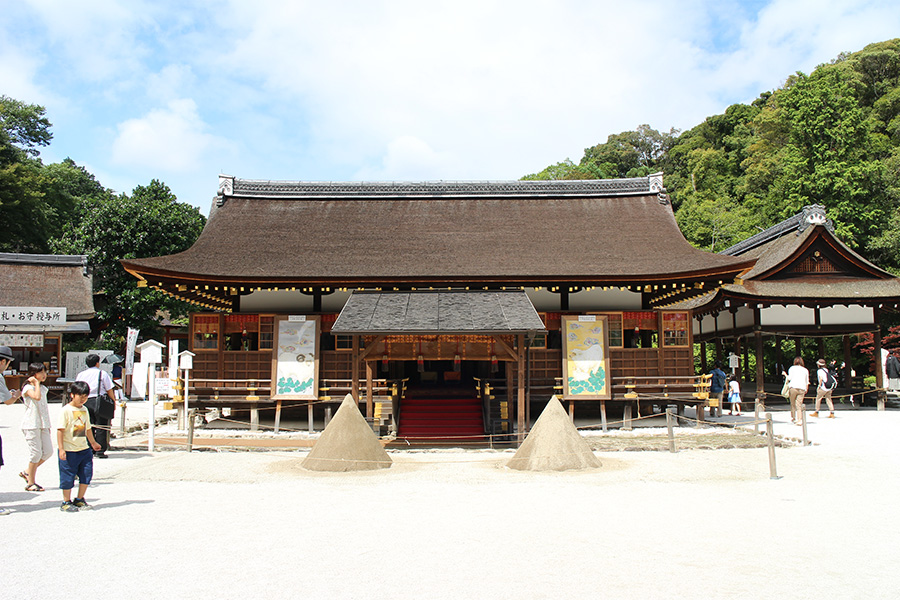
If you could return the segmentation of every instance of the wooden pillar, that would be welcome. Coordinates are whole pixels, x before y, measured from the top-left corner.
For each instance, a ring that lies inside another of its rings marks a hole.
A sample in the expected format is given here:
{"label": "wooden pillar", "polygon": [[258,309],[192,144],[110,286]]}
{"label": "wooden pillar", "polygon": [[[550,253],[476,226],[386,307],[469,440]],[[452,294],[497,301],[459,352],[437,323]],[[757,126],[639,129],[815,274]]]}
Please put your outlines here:
{"label": "wooden pillar", "polygon": [[843,351],[844,373],[844,386],[849,389],[852,389],[852,376],[851,353],[851,339],[849,335],[843,335]]}
{"label": "wooden pillar", "polygon": [[[775,344],[776,362],[779,368],[780,369],[786,371],[787,369],[787,365],[785,365],[782,346],[782,337],[775,335]],[[776,382],[778,377],[782,376],[780,372],[776,373]]]}
{"label": "wooden pillar", "polygon": [[755,340],[756,370],[756,395],[757,399],[761,399],[765,397],[765,376],[764,353],[763,339],[761,331],[757,330],[754,334]]}
{"label": "wooden pillar", "polygon": [[282,408],[282,400],[278,399],[276,402],[276,407],[274,423],[274,432],[278,433],[280,429],[281,414]]}
{"label": "wooden pillar", "polygon": [[[701,372],[706,374],[709,370],[708,368],[707,353],[707,347],[705,341],[700,341],[701,367]],[[702,325],[703,321],[703,316],[697,317],[698,325],[698,335],[703,335],[703,329]]]}
{"label": "wooden pillar", "polygon": [[519,445],[524,441],[525,431],[525,368],[524,360],[525,358],[524,341],[524,335],[520,333],[517,337],[518,355],[518,367],[517,371],[518,387],[517,418],[518,435]]}
{"label": "wooden pillar", "polygon": [[365,360],[366,380],[366,413],[367,417],[372,418],[374,414],[373,365],[373,361],[369,360]]}
{"label": "wooden pillar", "polygon": [[360,398],[360,389],[359,385],[360,373],[360,360],[359,337],[358,335],[352,335],[352,355],[351,378],[351,395],[358,406]]}
{"label": "wooden pillar", "polygon": [[881,411],[885,410],[885,394],[883,391],[886,382],[884,381],[882,359],[882,344],[880,322],[880,307],[876,305],[873,309],[874,322],[876,327],[873,336],[874,346],[873,361],[875,369],[876,383],[877,410]]}
{"label": "wooden pillar", "polygon": [[322,312],[322,298],[323,294],[321,289],[313,291],[313,312],[318,313]]}

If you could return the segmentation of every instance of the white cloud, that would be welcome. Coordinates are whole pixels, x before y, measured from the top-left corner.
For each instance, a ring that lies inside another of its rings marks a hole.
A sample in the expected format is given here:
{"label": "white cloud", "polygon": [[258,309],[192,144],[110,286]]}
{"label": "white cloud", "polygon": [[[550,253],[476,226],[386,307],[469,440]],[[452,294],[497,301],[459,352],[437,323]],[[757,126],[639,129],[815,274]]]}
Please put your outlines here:
{"label": "white cloud", "polygon": [[112,145],[112,162],[119,165],[149,169],[158,169],[164,172],[185,172],[195,170],[202,164],[207,155],[214,150],[229,150],[231,144],[221,137],[206,133],[207,127],[198,114],[195,101],[188,99],[171,100],[165,108],[155,109],[140,118],[130,119],[117,125],[118,135]]}
{"label": "white cloud", "polygon": [[453,158],[448,155],[435,152],[428,144],[413,136],[400,136],[389,143],[382,158],[381,165],[377,168],[365,167],[356,173],[352,179],[359,180],[394,180],[403,179],[422,180],[439,179],[446,173],[452,171],[452,166]]}
{"label": "white cloud", "polygon": [[808,70],[840,53],[898,35],[900,14],[891,0],[634,0],[630,2],[585,0],[387,0],[324,2],[316,0],[215,0],[199,5],[168,0],[27,0],[0,19],[0,82],[30,102],[49,97],[48,116],[58,126],[54,152],[92,165],[122,182],[146,183],[152,176],[172,181],[202,180],[224,170],[241,177],[298,179],[513,179],[569,157],[578,161],[584,148],[645,122],[658,129],[689,128],[735,102],[745,102],[774,87],[796,70]]}

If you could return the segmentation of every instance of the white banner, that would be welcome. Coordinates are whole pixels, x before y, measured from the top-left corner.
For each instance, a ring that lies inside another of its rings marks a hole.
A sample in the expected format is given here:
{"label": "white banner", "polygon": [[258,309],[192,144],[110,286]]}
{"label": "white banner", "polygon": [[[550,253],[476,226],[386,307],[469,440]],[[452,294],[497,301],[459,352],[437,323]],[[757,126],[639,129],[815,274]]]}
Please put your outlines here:
{"label": "white banner", "polygon": [[20,325],[36,325],[59,324],[65,323],[67,315],[65,307],[22,307],[0,306],[0,324],[7,325],[15,324]]}
{"label": "white banner", "polygon": [[168,373],[170,384],[170,388],[168,392],[168,397],[174,397],[177,384],[178,362],[179,344],[179,340],[169,340],[168,353]]}
{"label": "white banner", "polygon": [[127,332],[127,340],[124,375],[132,375],[134,371],[134,357],[136,342],[139,331],[140,330],[128,327]]}

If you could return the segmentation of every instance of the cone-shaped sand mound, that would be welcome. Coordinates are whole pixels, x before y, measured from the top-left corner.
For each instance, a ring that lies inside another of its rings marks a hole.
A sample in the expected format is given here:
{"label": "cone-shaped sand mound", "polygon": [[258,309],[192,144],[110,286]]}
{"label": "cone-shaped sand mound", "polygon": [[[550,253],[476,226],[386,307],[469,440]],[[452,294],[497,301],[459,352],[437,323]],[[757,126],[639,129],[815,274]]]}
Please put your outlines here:
{"label": "cone-shaped sand mound", "polygon": [[389,468],[392,462],[372,429],[364,419],[351,395],[347,394],[338,410],[302,464],[308,470],[340,472]]}
{"label": "cone-shaped sand mound", "polygon": [[592,452],[588,444],[580,435],[556,396],[552,396],[525,440],[507,466],[519,470],[546,471],[559,471],[589,468],[598,468],[602,465],[599,460]]}

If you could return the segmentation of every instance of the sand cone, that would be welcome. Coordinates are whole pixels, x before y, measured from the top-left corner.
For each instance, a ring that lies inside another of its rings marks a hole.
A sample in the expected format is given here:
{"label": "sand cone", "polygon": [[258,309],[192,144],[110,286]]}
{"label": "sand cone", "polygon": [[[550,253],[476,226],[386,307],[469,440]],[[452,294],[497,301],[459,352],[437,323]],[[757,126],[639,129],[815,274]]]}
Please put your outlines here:
{"label": "sand cone", "polygon": [[507,466],[519,470],[544,471],[558,471],[589,468],[597,468],[601,466],[599,459],[594,455],[586,441],[580,435],[556,396],[552,396],[528,435]]}
{"label": "sand cone", "polygon": [[364,419],[351,395],[347,394],[335,415],[323,432],[307,457],[302,463],[303,467],[310,470],[340,472],[389,468],[392,462],[372,429]]}

